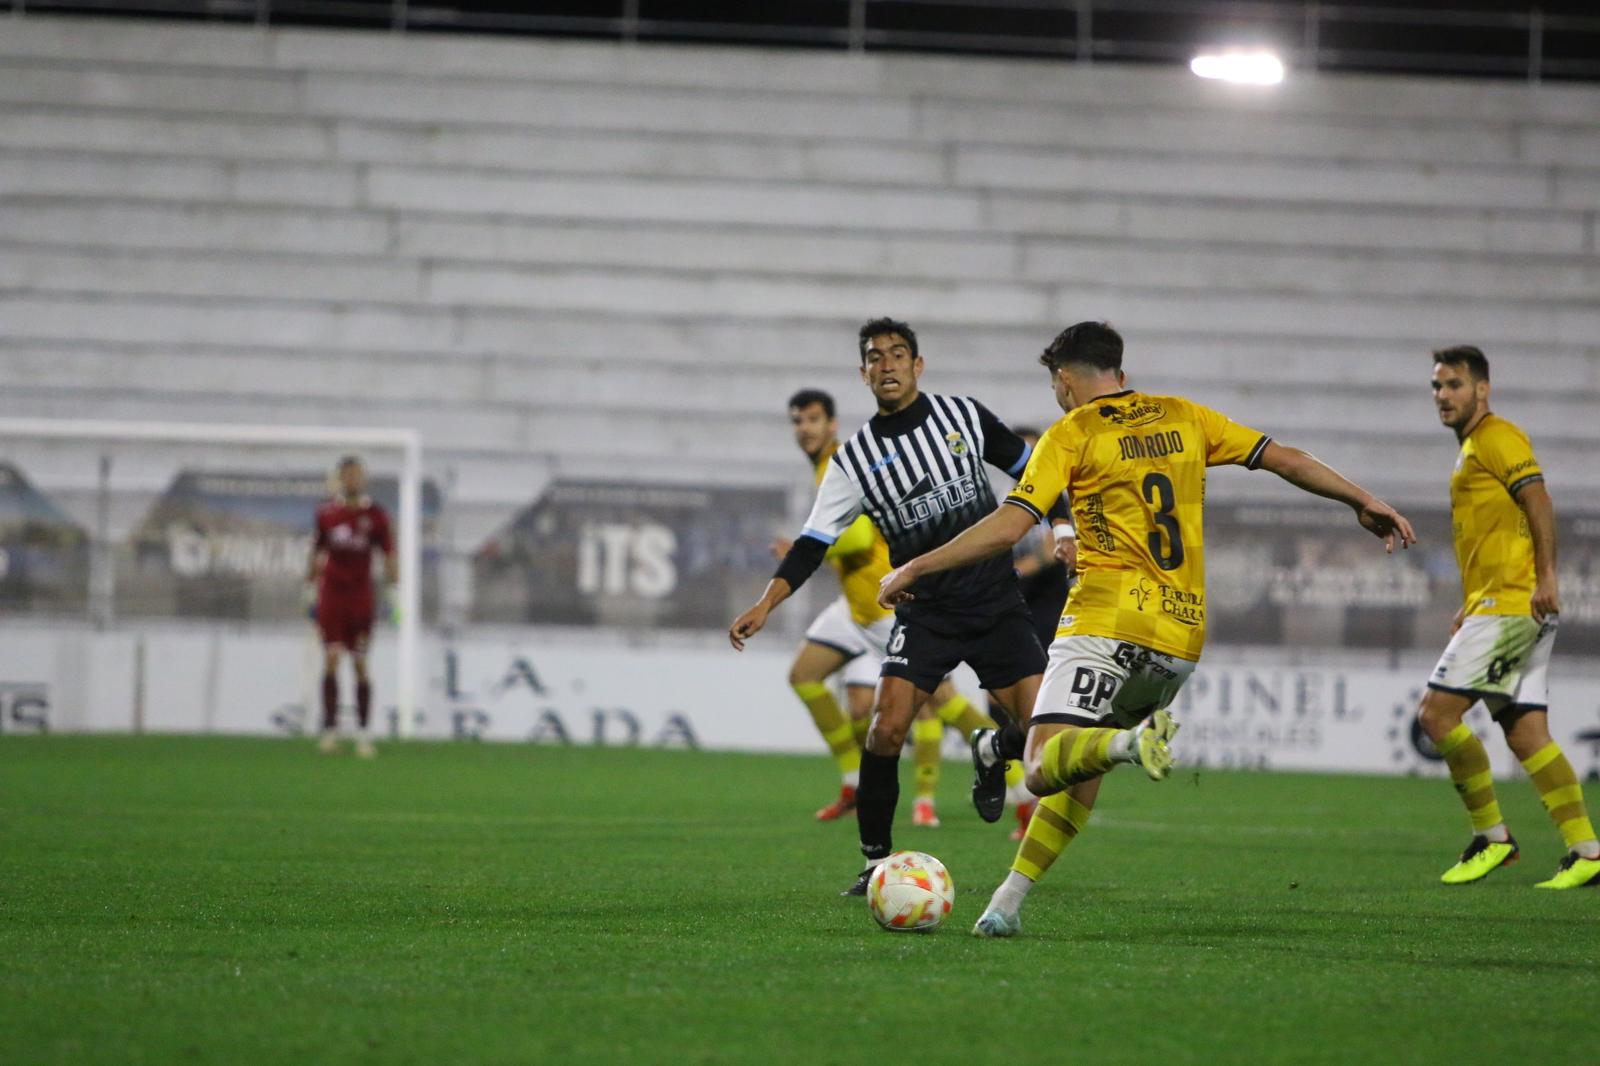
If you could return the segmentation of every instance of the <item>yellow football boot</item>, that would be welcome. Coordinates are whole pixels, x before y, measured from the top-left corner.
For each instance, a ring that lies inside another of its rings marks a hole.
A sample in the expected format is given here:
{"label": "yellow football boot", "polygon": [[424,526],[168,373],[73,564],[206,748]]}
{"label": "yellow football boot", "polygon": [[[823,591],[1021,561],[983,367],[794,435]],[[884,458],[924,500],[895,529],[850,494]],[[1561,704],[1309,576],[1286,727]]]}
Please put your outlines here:
{"label": "yellow football boot", "polygon": [[1547,880],[1536,884],[1536,888],[1565,889],[1589,886],[1600,887],[1600,859],[1586,859],[1574,852],[1569,851],[1561,863],[1555,875]]}
{"label": "yellow football boot", "polygon": [[1475,836],[1458,861],[1440,877],[1444,884],[1463,884],[1477,881],[1496,869],[1516,862],[1519,857],[1519,850],[1514,838],[1508,836],[1507,842],[1493,842],[1482,836]]}
{"label": "yellow football boot", "polygon": [[1180,726],[1165,709],[1159,709],[1135,730],[1135,751],[1138,763],[1152,780],[1160,781],[1167,777],[1174,761],[1169,744]]}

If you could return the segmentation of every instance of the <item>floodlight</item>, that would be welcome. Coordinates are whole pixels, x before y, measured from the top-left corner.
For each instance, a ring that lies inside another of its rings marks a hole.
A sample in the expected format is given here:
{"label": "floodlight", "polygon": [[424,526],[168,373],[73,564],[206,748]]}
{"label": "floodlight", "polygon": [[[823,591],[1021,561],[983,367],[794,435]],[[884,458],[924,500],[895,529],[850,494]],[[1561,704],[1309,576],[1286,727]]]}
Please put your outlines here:
{"label": "floodlight", "polygon": [[1221,53],[1197,55],[1191,62],[1190,70],[1199,77],[1243,84],[1265,85],[1276,84],[1284,80],[1285,66],[1277,55],[1264,51],[1231,51]]}

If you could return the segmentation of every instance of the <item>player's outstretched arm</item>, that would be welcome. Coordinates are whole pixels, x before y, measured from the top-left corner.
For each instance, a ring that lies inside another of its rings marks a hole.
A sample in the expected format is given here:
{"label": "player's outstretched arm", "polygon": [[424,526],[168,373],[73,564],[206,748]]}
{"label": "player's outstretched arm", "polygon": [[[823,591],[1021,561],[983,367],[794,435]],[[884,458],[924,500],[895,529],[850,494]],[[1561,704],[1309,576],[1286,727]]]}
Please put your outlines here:
{"label": "player's outstretched arm", "polygon": [[1020,506],[1003,505],[994,512],[942,546],[915,558],[886,575],[880,583],[879,604],[885,607],[891,607],[914,598],[908,589],[920,577],[970,564],[1009,550],[1033,527],[1037,520],[1034,515]]}
{"label": "player's outstretched arm", "polygon": [[772,609],[792,594],[793,590],[788,581],[780,577],[774,577],[769,582],[761,598],[752,606],[735,619],[729,630],[730,643],[735,650],[742,651],[746,640],[753,636],[763,628]]}
{"label": "player's outstretched arm", "polygon": [[1531,599],[1531,613],[1536,620],[1543,623],[1546,617],[1560,613],[1559,592],[1556,573],[1556,526],[1553,502],[1545,485],[1541,480],[1523,485],[1513,497],[1525,514],[1533,543],[1535,562],[1535,587]]}
{"label": "player's outstretched arm", "polygon": [[1392,553],[1397,540],[1404,549],[1417,542],[1410,521],[1389,505],[1305,451],[1273,442],[1268,443],[1257,465],[1259,469],[1269,470],[1304,491],[1346,504],[1354,510],[1361,525],[1385,542],[1386,550]]}
{"label": "player's outstretched arm", "polygon": [[794,541],[757,603],[736,618],[729,629],[730,642],[735,650],[742,651],[746,640],[762,629],[770,612],[803,584],[822,562],[828,549],[828,543],[807,531]]}
{"label": "player's outstretched arm", "polygon": [[830,547],[842,540],[851,543],[851,529],[862,511],[861,494],[839,463],[829,462],[801,536],[785,545],[781,563],[760,599],[734,621],[729,630],[730,644],[741,652],[746,641],[764,626],[769,613],[803,584],[828,556]]}

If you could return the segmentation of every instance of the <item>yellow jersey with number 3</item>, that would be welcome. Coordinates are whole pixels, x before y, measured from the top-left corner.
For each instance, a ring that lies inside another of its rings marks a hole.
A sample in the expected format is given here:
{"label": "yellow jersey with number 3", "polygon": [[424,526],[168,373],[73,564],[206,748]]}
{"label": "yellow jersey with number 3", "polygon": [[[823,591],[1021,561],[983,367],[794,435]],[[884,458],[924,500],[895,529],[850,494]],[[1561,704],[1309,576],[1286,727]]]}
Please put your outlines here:
{"label": "yellow jersey with number 3", "polygon": [[1093,400],[1066,414],[1042,435],[1019,482],[1005,501],[1041,517],[1064,490],[1071,498],[1078,543],[1077,582],[1067,602],[1056,635],[1088,635],[1127,641],[1188,660],[1198,660],[1204,644],[1206,616],[1203,551],[1203,510],[1207,467],[1228,464],[1256,466],[1270,438],[1236,423],[1216,411],[1181,397],[1150,395],[1128,390]]}
{"label": "yellow jersey with number 3", "polygon": [[1465,614],[1530,615],[1535,576],[1533,541],[1525,514],[1514,495],[1527,485],[1545,480],[1528,437],[1517,425],[1490,413],[1479,422],[1462,444],[1450,485],[1454,544],[1462,580]]}
{"label": "yellow jersey with number 3", "polygon": [[[866,515],[862,513],[838,540],[826,556],[835,568],[853,620],[859,625],[867,626],[893,613],[881,607],[877,600],[881,580],[891,569],[889,547],[881,533]],[[826,449],[814,466],[815,484],[820,485],[832,456],[839,446],[836,441]],[[839,551],[860,542],[864,547],[854,551]]]}

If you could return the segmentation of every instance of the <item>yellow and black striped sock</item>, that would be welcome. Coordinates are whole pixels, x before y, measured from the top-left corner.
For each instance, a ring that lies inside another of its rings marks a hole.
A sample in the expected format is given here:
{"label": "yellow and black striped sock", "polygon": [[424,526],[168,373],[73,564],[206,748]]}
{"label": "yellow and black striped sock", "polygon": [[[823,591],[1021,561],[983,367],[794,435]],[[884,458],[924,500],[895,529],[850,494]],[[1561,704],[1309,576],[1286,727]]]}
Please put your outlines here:
{"label": "yellow and black striped sock", "polygon": [[1581,788],[1574,770],[1557,743],[1552,742],[1522,762],[1534,785],[1545,808],[1557,826],[1568,849],[1574,849],[1578,844],[1595,840],[1596,834],[1587,813]]}
{"label": "yellow and black striped sock", "polygon": [[1111,728],[1070,726],[1051,737],[1045,745],[1041,755],[1040,768],[1045,781],[1054,789],[1059,790],[1108,772],[1114,764],[1110,756],[1111,742],[1121,730]]}
{"label": "yellow and black striped sock", "polygon": [[843,776],[859,772],[861,747],[855,738],[851,723],[842,711],[832,691],[824,682],[802,682],[791,686],[805,705],[834,758]]}
{"label": "yellow and black striped sock", "polygon": [[1503,819],[1494,790],[1489,758],[1485,747],[1465,723],[1459,725],[1435,745],[1446,762],[1455,788],[1469,814],[1474,831],[1480,833],[1501,824]]}
{"label": "yellow and black striped sock", "polygon": [[959,693],[935,709],[935,713],[942,722],[958,730],[964,739],[969,740],[974,732],[980,729],[993,728],[997,725],[993,719],[981,711],[963,695]]}
{"label": "yellow and black striped sock", "polygon": [[945,722],[935,719],[917,719],[913,724],[912,732],[914,752],[915,792],[918,798],[932,797],[936,793],[940,774],[941,744]]}
{"label": "yellow and black striped sock", "polygon": [[1038,881],[1087,823],[1092,810],[1063,791],[1041,799],[1032,816],[1011,868],[1032,881]]}

